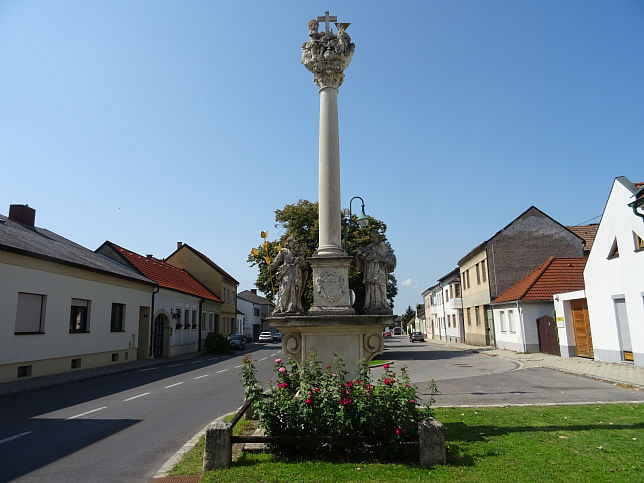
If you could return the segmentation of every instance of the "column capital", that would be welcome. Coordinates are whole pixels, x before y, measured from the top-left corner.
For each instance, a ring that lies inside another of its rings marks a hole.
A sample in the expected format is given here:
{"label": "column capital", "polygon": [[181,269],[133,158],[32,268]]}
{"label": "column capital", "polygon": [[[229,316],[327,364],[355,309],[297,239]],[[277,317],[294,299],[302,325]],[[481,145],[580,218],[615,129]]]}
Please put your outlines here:
{"label": "column capital", "polygon": [[355,47],[346,31],[349,23],[334,23],[338,29],[337,34],[332,31],[318,32],[319,24],[317,20],[310,20],[309,25],[309,40],[302,45],[302,56],[301,61],[307,69],[314,74],[314,82],[320,89],[328,87],[338,88],[342,84],[344,77],[344,71],[351,61]]}

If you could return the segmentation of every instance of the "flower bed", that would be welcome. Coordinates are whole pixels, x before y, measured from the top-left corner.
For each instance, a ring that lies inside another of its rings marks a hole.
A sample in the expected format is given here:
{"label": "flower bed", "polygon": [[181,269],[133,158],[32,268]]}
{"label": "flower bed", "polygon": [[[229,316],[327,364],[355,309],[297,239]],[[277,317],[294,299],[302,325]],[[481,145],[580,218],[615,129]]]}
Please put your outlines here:
{"label": "flower bed", "polygon": [[[275,442],[280,438],[274,438],[270,446],[272,451],[284,457],[337,456],[341,454],[361,452],[388,459],[399,458],[406,455],[417,459],[417,452],[410,452],[410,445],[418,442],[418,423],[429,415],[418,403],[417,387],[410,382],[404,368],[397,375],[386,363],[383,377],[373,381],[367,363],[361,363],[359,377],[349,380],[341,358],[337,354],[332,364],[323,369],[317,356],[311,353],[299,367],[292,359],[286,364],[280,359],[275,360],[276,381],[270,384],[265,392],[258,383],[253,363],[249,357],[244,358],[242,365],[242,377],[247,398],[253,399],[253,408],[268,437],[291,437],[298,444]],[[434,401],[431,397],[426,408]]]}

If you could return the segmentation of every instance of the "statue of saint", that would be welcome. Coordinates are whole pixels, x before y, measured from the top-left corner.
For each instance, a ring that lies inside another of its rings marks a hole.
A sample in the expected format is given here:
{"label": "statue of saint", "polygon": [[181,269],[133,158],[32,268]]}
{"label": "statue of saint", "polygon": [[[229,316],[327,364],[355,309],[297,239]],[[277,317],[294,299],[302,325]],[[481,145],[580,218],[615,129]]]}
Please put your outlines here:
{"label": "statue of saint", "polygon": [[302,313],[302,305],[301,300],[308,273],[308,266],[305,258],[297,248],[295,237],[289,236],[286,241],[286,246],[280,250],[274,261],[270,264],[269,269],[277,272],[276,276],[279,284],[278,297],[277,303],[274,310],[273,314],[297,314]]}
{"label": "statue of saint", "polygon": [[388,274],[394,270],[396,265],[396,259],[393,251],[388,245],[384,243],[377,231],[371,232],[371,243],[358,251],[357,256],[358,268],[363,274],[363,281],[365,289],[365,300],[364,309],[366,314],[392,314],[393,310],[389,305],[387,299],[387,286]]}

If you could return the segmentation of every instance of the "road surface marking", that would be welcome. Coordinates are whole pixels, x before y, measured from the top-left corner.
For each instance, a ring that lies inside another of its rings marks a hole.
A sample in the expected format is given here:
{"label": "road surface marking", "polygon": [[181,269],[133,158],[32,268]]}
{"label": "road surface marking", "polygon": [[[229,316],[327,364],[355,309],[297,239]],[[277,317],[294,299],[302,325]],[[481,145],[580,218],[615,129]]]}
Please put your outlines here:
{"label": "road surface marking", "polygon": [[217,371],[217,373],[220,373],[225,372],[229,369],[225,369]]}
{"label": "road surface marking", "polygon": [[238,365],[233,368],[240,368],[241,366],[242,365]]}
{"label": "road surface marking", "polygon": [[160,367],[150,367],[152,368],[148,368],[140,369],[139,372],[154,370],[158,369]]}
{"label": "road surface marking", "polygon": [[173,384],[163,387],[166,388],[170,388],[183,384],[183,382],[179,382],[174,384]]}
{"label": "road surface marking", "polygon": [[204,375],[199,376],[193,378],[195,379],[199,379],[202,378],[207,377],[210,375],[208,374],[206,374]]}
{"label": "road surface marking", "polygon": [[133,400],[137,398],[139,398],[150,394],[151,393],[147,392],[122,400],[125,402]]}
{"label": "road surface marking", "polygon": [[265,358],[259,359],[259,361],[263,361],[269,358],[267,357],[263,357]]}
{"label": "road surface marking", "polygon": [[69,420],[70,420],[78,418],[107,408],[106,406],[98,408],[92,410],[81,413],[68,418],[66,419]]}
{"label": "road surface marking", "polygon": [[176,367],[184,365],[182,364],[184,363],[179,363],[177,364],[170,365],[167,367]]}
{"label": "road surface marking", "polygon": [[221,359],[218,357],[215,357],[208,359],[210,361],[217,360]]}
{"label": "road surface marking", "polygon": [[271,357],[273,357],[277,355],[277,353],[273,353],[272,355],[271,353]]}
{"label": "road surface marking", "polygon": [[0,440],[0,444],[2,444],[19,438],[23,437],[32,433],[34,431],[28,431],[26,432],[25,432],[8,437],[4,439]]}
{"label": "road surface marking", "polygon": [[194,361],[191,361],[190,364],[192,364],[204,362],[204,360],[198,360]]}

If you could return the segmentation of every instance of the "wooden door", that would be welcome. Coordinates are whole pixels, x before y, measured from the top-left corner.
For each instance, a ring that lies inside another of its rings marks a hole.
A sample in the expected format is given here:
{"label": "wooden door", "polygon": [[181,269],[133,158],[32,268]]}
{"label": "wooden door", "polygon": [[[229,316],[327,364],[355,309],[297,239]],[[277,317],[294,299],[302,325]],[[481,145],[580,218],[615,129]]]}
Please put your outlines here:
{"label": "wooden door", "polygon": [[552,317],[545,315],[537,319],[537,323],[540,351],[540,352],[560,356],[560,349],[557,334],[555,321]]}
{"label": "wooden door", "polygon": [[594,358],[592,339],[586,299],[571,300],[571,309],[573,321],[573,325],[576,343],[577,356],[582,357]]}

